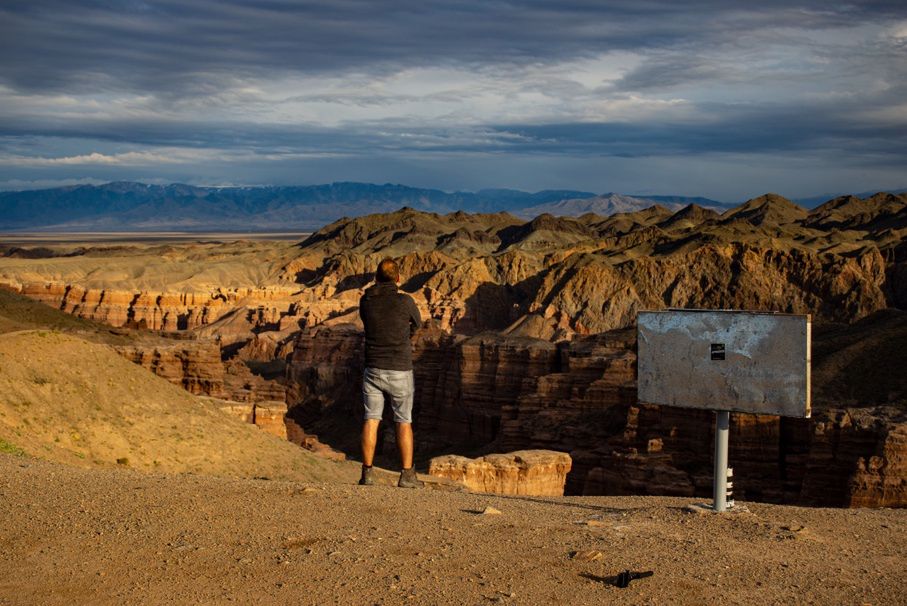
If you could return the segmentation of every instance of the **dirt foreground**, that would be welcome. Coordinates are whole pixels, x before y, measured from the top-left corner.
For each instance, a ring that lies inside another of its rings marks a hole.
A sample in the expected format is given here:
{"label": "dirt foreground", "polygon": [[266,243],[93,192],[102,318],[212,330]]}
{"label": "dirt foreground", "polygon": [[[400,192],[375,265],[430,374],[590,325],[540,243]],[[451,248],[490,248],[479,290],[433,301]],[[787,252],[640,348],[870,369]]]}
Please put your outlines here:
{"label": "dirt foreground", "polygon": [[[0,605],[49,604],[404,604],[706,604],[904,604],[907,600],[907,510],[839,510],[748,504],[749,513],[718,515],[689,513],[690,499],[643,497],[508,498],[438,490],[218,478],[205,476],[149,474],[127,469],[84,469],[0,453]],[[605,580],[625,569],[655,572],[621,590]],[[482,513],[489,506],[501,513]]]}

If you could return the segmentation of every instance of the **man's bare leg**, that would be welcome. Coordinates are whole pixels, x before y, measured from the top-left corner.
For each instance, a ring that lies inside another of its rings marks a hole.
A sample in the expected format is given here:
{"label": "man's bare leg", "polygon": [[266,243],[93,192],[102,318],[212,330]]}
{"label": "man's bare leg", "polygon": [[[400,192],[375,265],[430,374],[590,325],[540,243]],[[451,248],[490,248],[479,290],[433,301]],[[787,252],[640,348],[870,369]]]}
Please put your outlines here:
{"label": "man's bare leg", "polygon": [[399,450],[402,468],[407,469],[413,467],[413,435],[411,423],[397,423],[396,428],[397,445]]}
{"label": "man's bare leg", "polygon": [[400,478],[398,481],[398,487],[409,488],[417,488],[421,487],[425,484],[417,478],[413,464],[413,433],[411,423],[397,423],[396,429],[397,441],[400,454],[402,468]]}
{"label": "man's bare leg", "polygon": [[363,426],[361,440],[362,461],[364,466],[368,467],[372,467],[377,441],[377,437],[380,420],[376,419],[366,419]]}

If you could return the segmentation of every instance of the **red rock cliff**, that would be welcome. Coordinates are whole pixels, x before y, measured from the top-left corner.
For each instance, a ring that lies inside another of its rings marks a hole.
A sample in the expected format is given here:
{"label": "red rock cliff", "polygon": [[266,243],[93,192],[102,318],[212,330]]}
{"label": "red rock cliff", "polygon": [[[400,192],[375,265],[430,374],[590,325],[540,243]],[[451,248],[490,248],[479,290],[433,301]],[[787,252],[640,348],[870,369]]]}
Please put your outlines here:
{"label": "red rock cliff", "polygon": [[[424,330],[414,345],[417,388],[415,425],[418,448],[424,454],[454,450],[464,451],[485,445],[489,450],[551,449],[570,453],[574,463],[565,487],[568,494],[662,494],[710,496],[713,413],[636,404],[635,384],[635,332],[631,329],[598,334],[555,346],[545,341],[488,335],[464,339]],[[735,492],[738,498],[810,505],[843,506],[907,506],[907,477],[904,452],[907,418],[897,407],[823,407],[819,401],[810,420],[732,414],[730,463],[735,469]],[[334,446],[355,454],[360,410],[361,335],[355,327],[322,328],[300,336],[288,368],[290,416]]]}

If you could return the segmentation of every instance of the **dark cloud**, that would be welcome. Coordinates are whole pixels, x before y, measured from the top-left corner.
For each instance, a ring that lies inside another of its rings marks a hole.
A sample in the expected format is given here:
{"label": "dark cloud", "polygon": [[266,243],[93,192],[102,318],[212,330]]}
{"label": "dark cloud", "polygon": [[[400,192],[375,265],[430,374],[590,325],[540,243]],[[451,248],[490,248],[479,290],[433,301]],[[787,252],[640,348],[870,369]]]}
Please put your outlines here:
{"label": "dark cloud", "polygon": [[525,152],[602,155],[607,156],[636,157],[715,153],[767,154],[785,152],[843,154],[848,157],[865,154],[907,163],[907,121],[896,125],[866,121],[857,122],[848,114],[849,108],[829,104],[824,107],[811,106],[807,107],[785,106],[771,108],[743,109],[712,105],[705,106],[716,118],[706,122],[584,123],[509,126],[499,128],[521,136],[519,147]]}
{"label": "dark cloud", "polygon": [[[822,162],[834,157],[838,177],[841,165],[885,168],[893,176],[907,161],[907,2],[787,2],[767,0],[758,3],[566,0],[561,2],[480,0],[375,2],[368,0],[268,1],[69,1],[15,0],[0,3],[0,166],[6,179],[197,178],[227,182],[242,164],[245,182],[290,182],[299,174],[378,180],[384,170],[399,180],[427,186],[457,182],[499,186],[530,186],[506,179],[531,179],[534,186],[593,188],[599,158],[613,159],[614,178],[630,175],[642,180],[653,166],[672,176],[681,190],[685,172],[646,157],[689,167],[694,158],[747,156],[754,179],[779,156],[810,159],[810,183],[821,178]],[[157,148],[199,150],[199,164],[144,166],[128,170],[121,164],[28,164],[21,159],[120,154]],[[368,85],[411,68],[459,71],[479,75],[478,85],[501,86],[489,93],[470,81],[460,85],[419,87],[419,82],[377,90]],[[583,78],[558,72],[567,61],[597,61],[610,52],[624,63]],[[399,106],[440,107],[423,115],[389,111]],[[545,162],[556,168],[560,181],[542,184]],[[313,86],[308,79],[342,80],[342,86]],[[305,153],[325,157],[306,161],[307,174],[295,168]]]}
{"label": "dark cloud", "polygon": [[638,68],[633,70],[620,79],[613,87],[618,90],[633,91],[643,91],[651,89],[665,89],[680,85],[695,85],[703,82],[716,81],[733,75],[729,69],[714,61],[700,57],[685,55],[662,57],[648,61]]}
{"label": "dark cloud", "polygon": [[857,113],[873,110],[856,100],[849,103],[829,102],[808,105],[780,104],[743,107],[708,102],[699,106],[704,116],[695,120],[660,120],[656,118],[629,122],[567,122],[536,124],[499,124],[440,127],[410,126],[389,121],[327,127],[315,125],[273,125],[242,121],[116,120],[89,119],[77,121],[28,117],[0,118],[0,142],[28,138],[44,138],[103,141],[114,144],[249,151],[262,154],[329,153],[365,155],[419,152],[514,153],[576,156],[580,155],[634,157],[713,153],[768,153],[785,152],[863,154],[907,160],[907,120],[891,124],[885,121],[855,118]]}
{"label": "dark cloud", "polygon": [[0,81],[18,90],[138,90],[178,94],[204,93],[222,77],[254,77],[290,73],[312,74],[345,71],[379,72],[409,66],[449,64],[487,65],[526,64],[590,56],[609,50],[691,49],[738,43],[741,36],[778,27],[829,28],[850,27],[863,21],[877,21],[907,14],[904,3],[808,3],[792,7],[786,2],[760,2],[755,9],[724,2],[623,1],[528,2],[399,0],[392,2],[349,0],[244,2],[225,0],[104,1],[24,0],[0,4]]}

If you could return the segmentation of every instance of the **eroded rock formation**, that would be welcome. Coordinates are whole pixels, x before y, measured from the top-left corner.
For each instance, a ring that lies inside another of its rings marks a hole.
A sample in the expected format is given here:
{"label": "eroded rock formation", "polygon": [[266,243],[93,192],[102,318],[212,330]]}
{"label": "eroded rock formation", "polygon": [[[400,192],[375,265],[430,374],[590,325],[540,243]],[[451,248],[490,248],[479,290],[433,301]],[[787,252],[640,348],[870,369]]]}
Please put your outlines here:
{"label": "eroded rock formation", "polygon": [[297,289],[292,287],[242,288],[217,288],[209,292],[158,292],[87,288],[78,285],[55,282],[16,282],[8,280],[2,284],[7,288],[77,316],[119,327],[126,326],[161,331],[198,330],[200,335],[218,337],[226,344],[247,340],[255,330],[279,329],[281,321],[288,316],[287,324],[295,320],[298,307],[291,299]]}
{"label": "eroded rock formation", "polygon": [[[907,295],[907,255],[903,237],[907,231],[907,196],[882,193],[864,200],[852,197],[836,198],[810,212],[777,195],[767,193],[721,215],[692,205],[673,213],[662,206],[605,217],[589,214],[573,219],[541,215],[527,222],[508,214],[426,213],[407,208],[391,213],[339,220],[311,235],[294,250],[280,248],[281,265],[269,265],[270,275],[256,279],[257,286],[207,288],[210,279],[199,280],[206,288],[174,292],[88,287],[76,282],[38,282],[25,260],[0,271],[0,283],[74,314],[119,326],[128,324],[156,330],[194,330],[205,336],[220,336],[225,346],[246,344],[254,335],[275,331],[283,333],[339,321],[354,321],[358,300],[380,257],[395,256],[405,277],[401,287],[412,294],[425,315],[447,332],[471,335],[490,329],[557,341],[631,325],[639,308],[718,307],[812,313],[817,321],[851,322],[887,307],[903,306]],[[260,251],[254,262],[274,262]]]}
{"label": "eroded rock formation", "polygon": [[571,467],[571,460],[568,454],[560,452],[541,450],[526,450],[502,454],[492,454],[476,459],[472,459],[455,455],[446,455],[434,458],[430,461],[428,473],[433,476],[445,478],[461,483],[471,490],[477,492],[514,495],[551,496],[562,496],[567,475]]}
{"label": "eroded rock formation", "polygon": [[264,431],[283,439],[288,439],[288,428],[285,421],[286,403],[279,401],[248,403],[243,403],[232,401],[223,401],[217,406],[222,410],[246,423],[254,424]]}
{"label": "eroded rock formation", "polygon": [[[567,494],[663,494],[708,497],[710,493],[714,416],[708,412],[636,404],[634,330],[626,329],[579,338],[555,346],[545,341],[496,335],[456,338],[426,329],[415,344],[417,446],[424,453],[482,448],[490,450],[550,449],[569,453],[573,462],[566,484]],[[837,406],[836,391],[816,388],[812,420],[732,414],[730,459],[735,471],[735,494],[741,499],[828,506],[907,506],[907,477],[904,473],[903,441],[907,427],[907,415],[900,406]],[[290,363],[290,416],[348,453],[357,450],[361,334],[354,326],[341,326],[301,335]],[[875,342],[873,350],[882,354],[906,334],[907,314],[898,313],[869,318],[855,330],[888,336]],[[825,344],[846,338],[834,331],[818,335],[815,376],[827,376],[843,363],[832,354],[841,346]],[[858,344],[866,340],[851,334],[849,338]],[[898,393],[896,383],[884,393]]]}
{"label": "eroded rock formation", "polygon": [[219,344],[213,341],[179,341],[172,344],[167,344],[118,346],[117,351],[129,360],[146,368],[157,375],[181,386],[191,393],[199,395],[207,395],[217,398],[227,398],[228,392],[225,383],[224,367],[221,361],[221,350]]}
{"label": "eroded rock formation", "polygon": [[222,348],[218,341],[210,339],[177,340],[172,343],[162,339],[156,342],[148,343],[139,342],[126,346],[117,346],[116,350],[129,360],[174,383],[183,387],[191,393],[226,399],[236,402],[263,402],[274,401],[285,402],[286,391],[282,381],[268,380],[252,372],[248,361],[239,359],[222,360]]}

